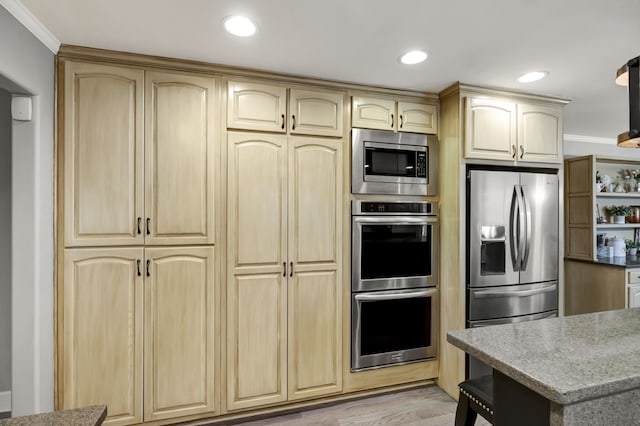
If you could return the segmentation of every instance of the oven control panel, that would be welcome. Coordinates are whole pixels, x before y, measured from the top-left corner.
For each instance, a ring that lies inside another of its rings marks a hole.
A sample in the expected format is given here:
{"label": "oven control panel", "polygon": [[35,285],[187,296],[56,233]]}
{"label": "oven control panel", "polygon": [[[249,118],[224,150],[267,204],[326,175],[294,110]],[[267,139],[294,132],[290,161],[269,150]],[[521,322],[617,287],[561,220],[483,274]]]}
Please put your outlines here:
{"label": "oven control panel", "polygon": [[436,208],[435,204],[427,202],[406,202],[372,201],[355,200],[352,205],[352,215],[370,215],[374,214],[383,215],[436,215]]}

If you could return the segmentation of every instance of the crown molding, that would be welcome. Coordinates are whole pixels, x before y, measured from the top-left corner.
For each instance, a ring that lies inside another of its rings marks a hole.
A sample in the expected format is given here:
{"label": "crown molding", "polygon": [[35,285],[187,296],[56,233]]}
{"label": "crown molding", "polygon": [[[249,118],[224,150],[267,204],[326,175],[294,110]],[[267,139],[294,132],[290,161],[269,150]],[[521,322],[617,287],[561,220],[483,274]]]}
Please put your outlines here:
{"label": "crown molding", "polygon": [[616,145],[617,143],[617,138],[609,138],[588,136],[571,134],[563,134],[564,141],[579,142],[594,143]]}
{"label": "crown molding", "polygon": [[55,54],[57,54],[61,43],[24,5],[20,0],[0,0],[0,4],[24,26],[50,50]]}

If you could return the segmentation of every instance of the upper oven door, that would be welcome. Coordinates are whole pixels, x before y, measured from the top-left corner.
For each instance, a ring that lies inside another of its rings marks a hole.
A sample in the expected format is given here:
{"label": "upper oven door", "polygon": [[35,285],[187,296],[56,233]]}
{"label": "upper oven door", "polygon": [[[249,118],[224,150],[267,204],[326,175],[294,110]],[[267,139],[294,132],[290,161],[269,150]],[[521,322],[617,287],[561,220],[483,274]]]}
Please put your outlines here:
{"label": "upper oven door", "polygon": [[438,229],[437,218],[432,216],[411,217],[403,216],[352,216],[352,292],[436,286],[438,281]]}

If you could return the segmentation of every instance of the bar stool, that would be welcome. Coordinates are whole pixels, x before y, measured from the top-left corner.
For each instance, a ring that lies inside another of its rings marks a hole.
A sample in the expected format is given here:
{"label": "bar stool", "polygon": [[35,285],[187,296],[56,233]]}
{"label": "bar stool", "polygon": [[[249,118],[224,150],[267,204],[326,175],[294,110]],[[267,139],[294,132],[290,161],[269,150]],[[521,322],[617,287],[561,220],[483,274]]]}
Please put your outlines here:
{"label": "bar stool", "polygon": [[474,426],[478,413],[490,423],[493,424],[494,413],[493,410],[493,379],[492,375],[486,375],[480,377],[466,380],[458,385],[459,391],[459,398],[456,411],[455,426]]}

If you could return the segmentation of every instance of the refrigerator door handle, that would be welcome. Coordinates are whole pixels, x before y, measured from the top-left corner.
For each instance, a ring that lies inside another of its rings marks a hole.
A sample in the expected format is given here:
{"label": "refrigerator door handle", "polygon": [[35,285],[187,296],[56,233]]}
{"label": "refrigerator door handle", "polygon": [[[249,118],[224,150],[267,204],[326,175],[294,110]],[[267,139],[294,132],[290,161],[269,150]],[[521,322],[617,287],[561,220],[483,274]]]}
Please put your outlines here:
{"label": "refrigerator door handle", "polygon": [[512,263],[514,271],[518,271],[520,259],[519,246],[517,239],[517,217],[519,214],[519,205],[517,191],[515,185],[512,195],[510,212],[509,229],[509,235],[510,251]]}
{"label": "refrigerator door handle", "polygon": [[521,185],[522,200],[524,208],[523,215],[525,219],[524,228],[526,229],[525,234],[526,235],[525,240],[524,249],[521,266],[521,271],[525,271],[527,268],[528,260],[530,251],[531,239],[531,210],[530,205],[528,201],[523,187]]}
{"label": "refrigerator door handle", "polygon": [[488,290],[478,291],[474,292],[474,297],[477,298],[505,297],[525,297],[551,292],[557,291],[557,284],[554,283],[544,287],[536,289],[526,290]]}
{"label": "refrigerator door handle", "polygon": [[526,219],[525,204],[523,196],[523,190],[521,185],[516,185],[516,189],[518,206],[518,255],[519,253],[518,271],[524,271],[524,256],[526,244]]}

